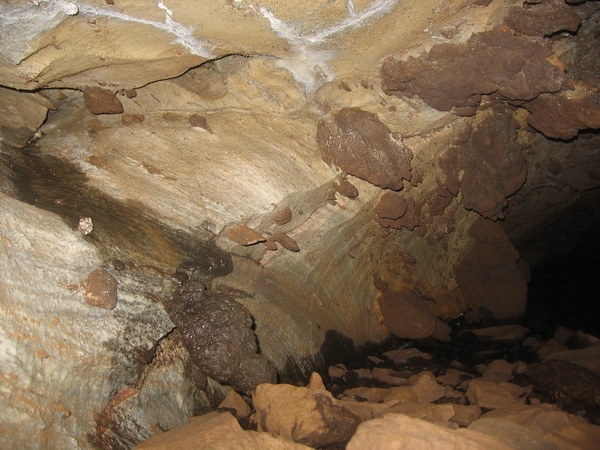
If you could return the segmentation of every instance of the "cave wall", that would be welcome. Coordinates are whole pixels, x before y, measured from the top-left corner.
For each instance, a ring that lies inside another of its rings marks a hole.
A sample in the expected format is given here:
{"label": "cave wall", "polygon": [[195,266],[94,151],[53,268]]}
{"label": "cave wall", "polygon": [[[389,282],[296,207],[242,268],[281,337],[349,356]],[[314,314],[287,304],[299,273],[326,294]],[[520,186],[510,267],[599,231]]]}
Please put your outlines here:
{"label": "cave wall", "polygon": [[[559,217],[570,205],[593,204],[600,181],[598,65],[598,2],[528,2],[464,0],[398,2],[393,0],[309,2],[297,6],[275,1],[171,1],[148,5],[137,1],[21,1],[0,6],[2,37],[0,53],[1,222],[0,355],[1,441],[9,448],[127,448],[155,433],[181,424],[218,391],[219,371],[207,378],[193,348],[196,336],[179,311],[224,294],[251,313],[256,342],[249,346],[283,376],[290,371],[302,377],[324,362],[319,351],[331,329],[359,343],[382,340],[392,331],[400,337],[448,339],[446,322],[470,310],[492,324],[518,320],[525,314],[528,265],[540,261],[539,227]],[[90,274],[102,269],[100,282]],[[256,382],[246,378],[233,387]]]}

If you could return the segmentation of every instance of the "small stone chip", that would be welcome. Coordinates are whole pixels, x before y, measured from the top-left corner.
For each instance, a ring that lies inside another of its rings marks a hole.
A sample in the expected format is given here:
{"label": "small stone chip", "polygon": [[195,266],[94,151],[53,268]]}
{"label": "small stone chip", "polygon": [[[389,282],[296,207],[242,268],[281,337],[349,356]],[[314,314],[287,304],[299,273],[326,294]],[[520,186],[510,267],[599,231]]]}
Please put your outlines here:
{"label": "small stone chip", "polygon": [[244,246],[252,245],[261,242],[265,242],[266,240],[261,234],[243,224],[240,224],[226,230],[225,233],[228,238]]}
{"label": "small stone chip", "polygon": [[300,250],[295,240],[290,237],[284,233],[277,232],[272,235],[273,240],[277,242],[287,249],[293,252],[297,252]]}
{"label": "small stone chip", "polygon": [[84,235],[89,235],[94,229],[94,225],[92,219],[89,217],[81,217],[79,221],[78,226],[77,228],[80,233]]}
{"label": "small stone chip", "polygon": [[358,189],[352,184],[346,180],[342,180],[336,187],[337,192],[341,195],[348,198],[353,198],[358,197],[359,193]]}
{"label": "small stone chip", "polygon": [[206,118],[198,114],[192,114],[189,118],[189,122],[191,126],[197,128],[201,128],[208,131],[211,131],[209,126],[206,120]]}
{"label": "small stone chip", "polygon": [[91,305],[106,309],[114,309],[117,304],[117,282],[113,276],[110,273],[103,269],[97,269],[90,273],[83,285],[85,292],[85,301]]}

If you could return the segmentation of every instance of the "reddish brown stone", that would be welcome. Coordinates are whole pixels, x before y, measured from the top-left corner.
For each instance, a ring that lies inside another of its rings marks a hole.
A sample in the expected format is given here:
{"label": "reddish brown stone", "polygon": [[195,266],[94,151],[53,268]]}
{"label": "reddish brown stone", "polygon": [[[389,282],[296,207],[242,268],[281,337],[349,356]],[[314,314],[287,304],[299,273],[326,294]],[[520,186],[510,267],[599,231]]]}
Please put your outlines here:
{"label": "reddish brown stone", "polygon": [[252,245],[266,240],[261,234],[243,224],[240,224],[226,230],[225,233],[228,238],[245,246]]}
{"label": "reddish brown stone", "polygon": [[391,132],[378,118],[375,114],[356,108],[344,108],[335,114],[333,123],[323,120],[318,125],[317,139],[320,145],[323,159],[326,163],[338,166],[347,173],[384,188],[399,190],[403,187],[402,179],[411,180],[411,169],[410,162],[413,156],[411,151],[400,142],[400,137]]}
{"label": "reddish brown stone", "polygon": [[[419,219],[421,205],[416,204],[413,198],[409,197],[406,200],[406,212],[402,216],[395,220],[387,219],[376,216],[375,220],[383,226],[389,228],[400,229],[404,227],[412,231],[416,227],[420,224],[420,217]],[[411,259],[415,259],[413,257],[409,255]]]}
{"label": "reddish brown stone", "polygon": [[516,140],[516,130],[511,116],[505,115],[493,115],[482,122],[475,128],[470,138],[463,149],[461,159],[464,172],[460,187],[463,197],[464,208],[474,210],[484,217],[494,219],[503,217],[502,211],[506,204],[506,198],[516,192],[524,183],[526,179],[526,165],[521,148]]}
{"label": "reddish brown stone", "polygon": [[112,275],[103,269],[97,269],[90,273],[83,285],[85,292],[85,301],[91,305],[106,309],[114,309],[117,304],[117,282]]}
{"label": "reddish brown stone", "polygon": [[273,219],[276,224],[281,226],[291,221],[292,217],[292,212],[290,208],[289,207],[278,211],[273,215]]}
{"label": "reddish brown stone", "polygon": [[400,292],[386,291],[379,294],[378,299],[379,308],[383,317],[384,325],[394,334],[399,337],[404,338],[418,339],[429,337],[434,333],[436,325],[435,317],[428,312],[420,296],[410,289],[407,289]]}
{"label": "reddish brown stone", "polygon": [[458,115],[473,115],[478,107],[482,95],[496,93],[502,98],[510,100],[530,100],[545,92],[558,92],[566,80],[564,70],[550,61],[551,51],[539,44],[515,36],[510,29],[496,29],[491,31],[473,35],[465,44],[440,44],[432,48],[428,54],[417,58],[411,57],[406,61],[390,58],[382,64],[382,89],[387,95],[410,96],[417,95],[433,108],[444,111],[454,110]]}
{"label": "reddish brown stone", "polygon": [[520,33],[532,36],[545,37],[560,31],[567,31],[576,32],[581,22],[579,15],[570,7],[565,4],[564,0],[546,0],[537,2],[524,2],[522,6],[513,6],[509,8],[506,16],[504,22],[507,26]]}
{"label": "reddish brown stone", "polygon": [[375,208],[375,212],[379,218],[394,220],[398,219],[406,213],[407,207],[405,199],[395,192],[385,192],[380,198]]}
{"label": "reddish brown stone", "polygon": [[457,283],[467,301],[469,307],[484,319],[495,319],[499,320],[520,318],[525,311],[526,304],[527,286],[516,263],[519,258],[519,254],[510,242],[506,233],[500,224],[487,219],[479,218],[470,229],[470,233],[476,240],[470,251],[466,254],[455,268],[454,272]]}
{"label": "reddish brown stone", "polygon": [[205,130],[210,131],[210,128],[206,120],[206,118],[198,114],[192,114],[189,118],[189,122],[191,126],[197,128],[201,128]]}
{"label": "reddish brown stone", "polygon": [[548,137],[559,139],[569,139],[577,135],[580,130],[588,128],[600,128],[600,93],[598,87],[591,87],[579,82],[574,81],[575,90],[563,91],[557,94],[544,94],[530,102],[523,105],[531,114],[527,119],[528,124]]}
{"label": "reddish brown stone", "polygon": [[277,242],[287,249],[293,252],[297,252],[300,250],[295,240],[286,234],[277,232],[272,235],[273,240]]}
{"label": "reddish brown stone", "polygon": [[84,102],[87,108],[94,114],[116,114],[123,113],[123,106],[121,103],[112,91],[98,87],[91,87],[84,90]]}
{"label": "reddish brown stone", "polygon": [[337,192],[341,195],[348,198],[354,198],[358,196],[359,192],[357,188],[352,184],[346,180],[342,180],[336,187]]}

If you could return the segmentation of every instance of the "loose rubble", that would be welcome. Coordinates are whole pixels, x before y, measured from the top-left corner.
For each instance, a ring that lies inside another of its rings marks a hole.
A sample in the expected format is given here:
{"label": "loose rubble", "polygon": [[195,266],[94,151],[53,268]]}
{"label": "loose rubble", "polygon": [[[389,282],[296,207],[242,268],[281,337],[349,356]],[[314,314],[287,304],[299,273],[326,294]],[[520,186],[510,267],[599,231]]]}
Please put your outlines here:
{"label": "loose rubble", "polygon": [[[532,349],[530,331],[517,325],[488,328],[453,330],[453,340],[449,343],[430,338],[397,343],[396,348],[377,355],[368,355],[373,366],[349,370],[342,364],[331,365],[323,377],[314,371],[307,387],[267,383],[258,386],[249,397],[243,398],[232,390],[216,411],[191,419],[188,424],[143,442],[137,448],[189,448],[200,444],[205,448],[231,448],[234,443],[249,449],[278,448],[358,449],[373,448],[400,449],[408,448],[521,449],[595,449],[600,441],[600,370],[594,371],[579,365],[597,356],[597,338],[559,327],[553,340],[560,346],[551,345],[554,351],[547,352],[545,343]],[[568,350],[572,356],[569,361],[556,357],[564,354],[565,342],[581,348]],[[249,431],[243,431],[234,419],[234,414]]]}

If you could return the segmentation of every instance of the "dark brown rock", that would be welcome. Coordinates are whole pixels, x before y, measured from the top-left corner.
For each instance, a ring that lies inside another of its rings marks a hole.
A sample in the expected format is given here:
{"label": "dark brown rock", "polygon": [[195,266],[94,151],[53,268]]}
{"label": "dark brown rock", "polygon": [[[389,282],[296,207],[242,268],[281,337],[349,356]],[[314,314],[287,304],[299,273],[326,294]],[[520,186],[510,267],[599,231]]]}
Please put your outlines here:
{"label": "dark brown rock", "polygon": [[583,83],[574,81],[575,89],[554,94],[544,94],[523,106],[532,114],[526,119],[528,124],[548,137],[559,139],[569,139],[577,135],[580,130],[590,128],[596,129],[600,127],[600,93],[598,87],[591,87]]}
{"label": "dark brown rock", "polygon": [[87,108],[94,114],[118,114],[123,113],[123,106],[113,92],[107,89],[96,87],[91,87],[84,90],[84,102]]}
{"label": "dark brown rock", "polygon": [[527,369],[526,374],[534,383],[537,389],[556,402],[559,407],[568,411],[589,410],[596,418],[600,417],[600,376],[585,368],[565,361],[549,359],[541,363],[530,364]]}
{"label": "dark brown rock", "polygon": [[418,339],[429,337],[434,333],[436,325],[436,319],[427,309],[419,295],[410,289],[406,289],[400,292],[386,291],[379,294],[378,298],[378,302],[385,326],[394,334],[399,337],[404,338]]}
{"label": "dark brown rock", "polygon": [[197,114],[192,114],[189,118],[189,122],[191,126],[197,128],[201,128],[205,130],[210,131],[210,128],[205,117],[201,115]]}
{"label": "dark brown rock", "polygon": [[[400,229],[404,227],[412,231],[416,227],[420,224],[420,205],[417,205],[412,197],[407,197],[405,200],[406,211],[398,218],[394,220],[380,217],[376,215],[375,220],[384,227],[389,228]],[[409,260],[413,260],[412,263],[414,263],[414,257],[405,252],[404,253],[403,258],[408,257]]]}
{"label": "dark brown rock", "polygon": [[88,304],[105,309],[114,309],[117,304],[117,282],[110,273],[103,269],[97,269],[90,273],[83,284],[85,292],[85,300]]}
{"label": "dark brown rock", "polygon": [[514,36],[511,30],[497,29],[491,31],[473,35],[465,44],[440,44],[432,48],[429,53],[418,58],[412,57],[405,61],[389,58],[382,65],[382,89],[387,95],[410,96],[417,95],[433,108],[443,111],[455,110],[459,115],[473,115],[481,100],[481,95],[496,93],[502,98],[510,100],[530,100],[545,92],[558,92],[567,78],[563,69],[551,61],[552,52],[539,44]]}
{"label": "dark brown rock", "polygon": [[546,0],[537,2],[524,2],[522,6],[516,6],[510,7],[504,20],[505,25],[520,33],[532,36],[545,37],[561,31],[567,31],[576,32],[581,22],[580,16],[570,7],[565,4],[564,0]]}
{"label": "dark brown rock", "polygon": [[352,184],[346,180],[342,180],[336,187],[337,192],[341,195],[348,198],[353,198],[358,197],[359,193],[358,189]]}
{"label": "dark brown rock", "polygon": [[378,217],[384,219],[396,220],[403,216],[407,212],[407,207],[405,199],[395,192],[385,192],[380,198],[375,207],[375,212]]}
{"label": "dark brown rock", "polygon": [[264,356],[257,354],[257,345],[255,336],[252,330],[253,321],[250,313],[242,304],[223,294],[204,297],[204,286],[196,282],[189,282],[183,284],[174,297],[168,312],[182,336],[184,344],[189,352],[193,362],[208,375],[219,382],[226,383],[242,392],[248,392],[261,383],[276,382],[276,371]]}
{"label": "dark brown rock", "polygon": [[400,142],[400,137],[395,135],[380,121],[376,115],[358,108],[345,108],[335,113],[333,124],[324,120],[319,123],[317,135],[323,158],[326,163],[336,165],[346,172],[380,187],[399,190],[403,187],[402,179],[411,180],[411,169],[410,162],[413,156],[411,151]]}
{"label": "dark brown rock", "polygon": [[519,258],[519,254],[509,240],[502,226],[488,219],[480,218],[471,226],[470,233],[476,240],[470,251],[466,254],[455,268],[454,272],[456,280],[470,308],[483,318],[501,320],[520,318],[525,311],[526,304],[527,286],[516,263]]}
{"label": "dark brown rock", "polygon": [[466,209],[473,209],[484,217],[494,219],[503,217],[503,208],[507,205],[506,198],[516,192],[524,183],[526,179],[526,165],[520,145],[516,142],[516,132],[513,120],[509,115],[493,115],[485,120],[476,127],[463,149],[461,160],[464,173],[460,187],[463,197],[463,204]]}

